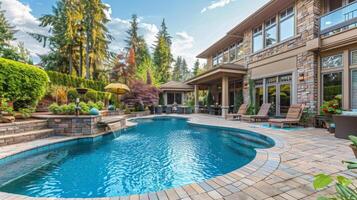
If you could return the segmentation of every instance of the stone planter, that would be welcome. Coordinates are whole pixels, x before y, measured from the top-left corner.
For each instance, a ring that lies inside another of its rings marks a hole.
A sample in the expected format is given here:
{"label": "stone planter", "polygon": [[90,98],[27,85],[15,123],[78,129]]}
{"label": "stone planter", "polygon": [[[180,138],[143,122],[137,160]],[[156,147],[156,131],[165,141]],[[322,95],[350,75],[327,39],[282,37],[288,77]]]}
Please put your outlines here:
{"label": "stone planter", "polygon": [[356,158],[357,158],[357,147],[355,147],[355,146],[351,144],[350,146]]}
{"label": "stone planter", "polygon": [[103,128],[97,126],[98,122],[102,121],[102,116],[98,115],[98,116],[83,115],[79,116],[65,115],[34,115],[34,117],[42,119],[47,119],[49,128],[54,129],[56,135],[73,136],[95,135],[105,131]]}

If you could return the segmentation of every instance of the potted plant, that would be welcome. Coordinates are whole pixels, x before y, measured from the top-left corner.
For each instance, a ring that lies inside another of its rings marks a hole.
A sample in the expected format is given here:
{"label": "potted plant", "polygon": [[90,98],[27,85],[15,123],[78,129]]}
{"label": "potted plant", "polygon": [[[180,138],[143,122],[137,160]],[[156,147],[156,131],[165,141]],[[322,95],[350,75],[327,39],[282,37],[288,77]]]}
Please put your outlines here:
{"label": "potted plant", "polygon": [[353,151],[356,158],[357,158],[357,137],[355,136],[349,136],[350,141],[351,139],[352,144],[350,146],[352,150]]}
{"label": "potted plant", "polygon": [[342,97],[341,95],[337,95],[333,99],[329,101],[325,101],[321,107],[322,114],[323,113],[326,117],[327,118],[326,123],[325,121],[327,127],[331,133],[334,133],[335,128],[335,124],[333,122],[332,115],[338,115],[342,114],[341,103],[342,105]]}

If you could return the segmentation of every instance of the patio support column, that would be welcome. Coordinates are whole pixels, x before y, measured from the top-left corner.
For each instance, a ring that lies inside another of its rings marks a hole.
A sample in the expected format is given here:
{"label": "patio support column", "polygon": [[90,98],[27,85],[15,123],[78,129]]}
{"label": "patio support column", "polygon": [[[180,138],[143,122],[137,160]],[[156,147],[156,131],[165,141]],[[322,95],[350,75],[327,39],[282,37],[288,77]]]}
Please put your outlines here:
{"label": "patio support column", "polygon": [[194,109],[195,113],[199,113],[199,92],[198,85],[194,85],[194,96],[195,110]]}
{"label": "patio support column", "polygon": [[226,76],[225,75],[222,79],[222,116],[224,117],[228,114],[229,106],[229,78]]}

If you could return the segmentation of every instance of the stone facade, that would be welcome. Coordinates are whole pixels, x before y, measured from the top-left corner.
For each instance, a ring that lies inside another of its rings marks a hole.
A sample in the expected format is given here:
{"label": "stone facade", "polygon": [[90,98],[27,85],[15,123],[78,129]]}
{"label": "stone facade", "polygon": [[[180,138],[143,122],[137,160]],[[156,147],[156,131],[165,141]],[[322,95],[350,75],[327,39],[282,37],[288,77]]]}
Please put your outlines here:
{"label": "stone facade", "polygon": [[[318,93],[318,53],[312,51],[306,50],[306,46],[307,42],[319,37],[319,27],[320,5],[320,0],[297,0],[294,5],[295,13],[295,36],[254,53],[252,53],[252,29],[248,29],[243,35],[243,39],[242,43],[243,47],[243,51],[246,56],[242,59],[234,63],[238,64],[242,64],[248,67],[248,74],[244,78],[244,85],[247,86],[249,80],[252,76],[252,66],[256,67],[265,66],[258,63],[268,62],[267,60],[273,57],[280,57],[275,60],[282,60],[294,57],[296,58],[296,63],[291,63],[297,66],[294,70],[296,87],[294,92],[296,97],[296,103],[305,103],[313,112],[317,111]],[[243,86],[244,96],[245,102],[249,102],[249,88]],[[271,77],[274,73],[278,74],[282,72],[272,69],[270,74],[265,78]],[[303,76],[304,80],[297,80]],[[292,56],[291,52],[297,52]],[[274,61],[268,61],[273,63]]]}
{"label": "stone facade", "polygon": [[48,127],[54,129],[56,135],[74,136],[89,135],[90,135],[98,134],[106,130],[103,128],[98,128],[97,123],[103,118],[100,116],[78,116],[80,117],[72,116],[50,116],[52,117],[48,117]]}

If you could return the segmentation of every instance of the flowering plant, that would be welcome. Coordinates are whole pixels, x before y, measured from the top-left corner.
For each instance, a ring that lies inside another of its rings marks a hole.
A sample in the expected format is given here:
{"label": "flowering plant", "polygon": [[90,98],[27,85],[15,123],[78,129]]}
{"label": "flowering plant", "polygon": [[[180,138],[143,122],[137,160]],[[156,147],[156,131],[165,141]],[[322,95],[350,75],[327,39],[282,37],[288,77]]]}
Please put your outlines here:
{"label": "flowering plant", "polygon": [[341,95],[337,95],[332,100],[324,102],[322,106],[321,107],[322,112],[327,115],[337,114],[341,114],[342,112],[341,105],[341,101],[342,97]]}

